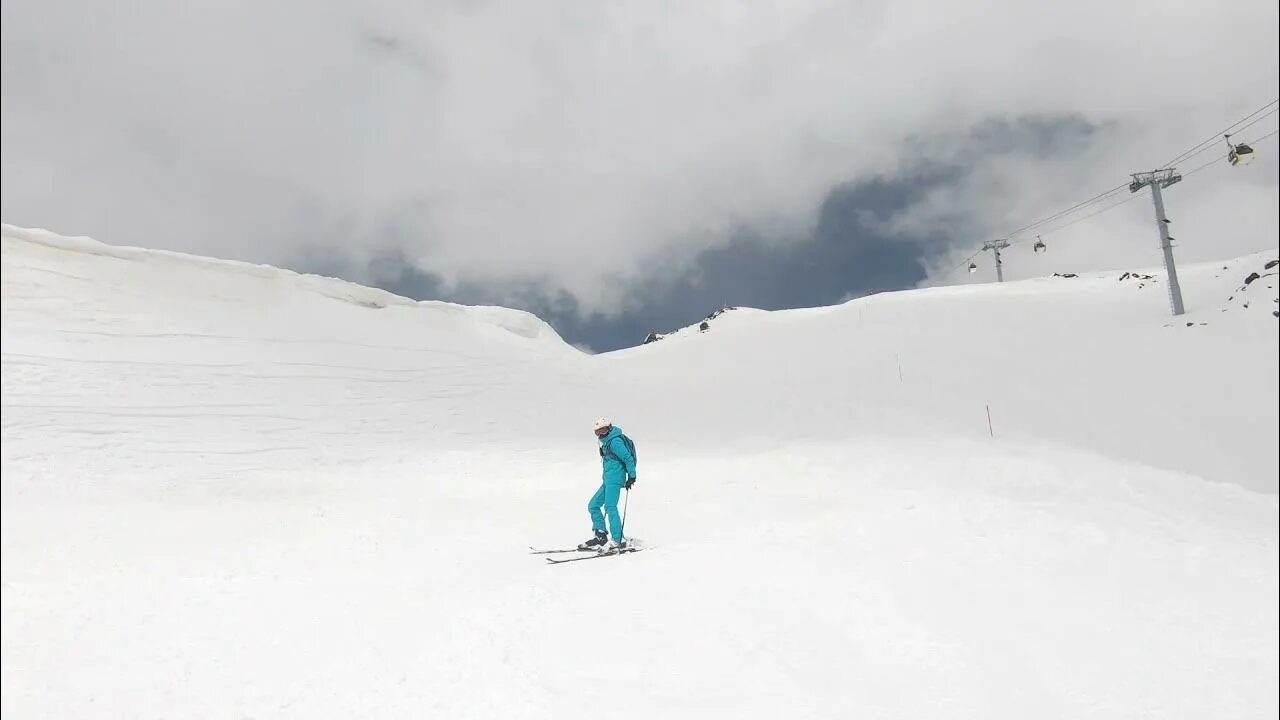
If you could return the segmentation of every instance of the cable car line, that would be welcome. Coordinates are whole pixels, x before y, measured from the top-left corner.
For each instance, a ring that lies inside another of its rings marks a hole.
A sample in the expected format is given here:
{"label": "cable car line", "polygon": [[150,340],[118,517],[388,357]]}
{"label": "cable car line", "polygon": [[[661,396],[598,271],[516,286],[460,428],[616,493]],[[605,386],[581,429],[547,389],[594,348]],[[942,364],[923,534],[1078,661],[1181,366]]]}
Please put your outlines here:
{"label": "cable car line", "polygon": [[[1232,144],[1229,135],[1239,132],[1280,111],[1280,107],[1271,108],[1280,102],[1279,98],[1271,101],[1227,127],[1221,134],[1229,145],[1228,160],[1234,166],[1247,164],[1254,155],[1253,146],[1275,135],[1280,131],[1273,131],[1248,143]],[[999,241],[1005,247],[1030,241],[1032,236],[1017,238],[1020,234],[1090,206],[1105,201],[1111,196],[1131,186],[1128,182],[1105,191],[1035,222],[1018,228]],[[1033,250],[1038,253],[1045,252],[1047,247],[1042,238],[1102,214],[1134,200],[1144,194],[1133,193],[1119,201],[1109,204],[1096,211],[1056,227],[1042,231],[1034,236]],[[1210,149],[1220,135],[1216,135],[1191,147],[1164,166],[1169,167],[1175,163],[1187,160]],[[950,270],[936,277],[945,278],[967,264],[970,273],[976,272],[978,266],[972,262],[981,253],[992,248],[990,242],[982,246]],[[1184,178],[1220,161],[1215,159],[1182,174]]]}

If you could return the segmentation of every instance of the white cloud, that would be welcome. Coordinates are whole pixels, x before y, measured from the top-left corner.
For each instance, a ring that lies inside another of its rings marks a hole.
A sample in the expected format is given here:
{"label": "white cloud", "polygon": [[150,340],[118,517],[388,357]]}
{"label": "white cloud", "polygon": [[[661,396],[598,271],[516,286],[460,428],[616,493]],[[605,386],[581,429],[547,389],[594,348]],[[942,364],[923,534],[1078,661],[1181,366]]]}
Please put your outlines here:
{"label": "white cloud", "polygon": [[[994,233],[1068,204],[1178,150],[1269,99],[1277,87],[1275,2],[1216,3],[1094,0],[1056,5],[1005,1],[500,3],[334,2],[112,3],[5,1],[3,9],[3,219],[106,240],[272,262],[287,260],[312,244],[340,243],[357,255],[395,244],[424,267],[447,278],[542,274],[595,309],[615,307],[617,279],[643,273],[647,259],[672,259],[721,242],[734,222],[802,229],[832,183],[896,171],[904,138],[956,133],[989,116],[1074,113],[1108,126],[1088,152],[1051,161],[983,160],[969,181],[938,193],[908,224],[965,211]],[[1274,243],[1276,179],[1273,151],[1261,182],[1224,174],[1221,199],[1237,206],[1231,248]],[[1095,237],[1129,232],[1133,204],[1088,226]],[[1114,241],[1080,253],[1080,264],[1113,265]]]}

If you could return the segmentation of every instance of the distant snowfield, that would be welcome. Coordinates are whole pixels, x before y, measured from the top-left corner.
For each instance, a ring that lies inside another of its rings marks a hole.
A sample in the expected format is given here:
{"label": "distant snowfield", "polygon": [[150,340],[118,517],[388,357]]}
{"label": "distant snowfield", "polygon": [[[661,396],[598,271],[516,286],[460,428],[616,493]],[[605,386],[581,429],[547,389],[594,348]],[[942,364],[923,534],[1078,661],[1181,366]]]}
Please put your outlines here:
{"label": "distant snowfield", "polygon": [[[1118,280],[1120,273],[885,294],[834,307],[776,313],[734,311],[650,345],[595,357],[581,354],[526,312],[416,302],[343,282],[263,268],[3,227],[3,713],[5,717],[892,718],[1275,718],[1278,700],[1277,409],[1280,399],[1274,251],[1212,265],[1180,267],[1189,315],[1170,317],[1162,277]],[[640,554],[551,567],[526,548],[569,546],[588,536],[585,505],[600,476],[590,421],[610,414],[639,444],[640,479],[628,502],[628,532],[647,547]]]}

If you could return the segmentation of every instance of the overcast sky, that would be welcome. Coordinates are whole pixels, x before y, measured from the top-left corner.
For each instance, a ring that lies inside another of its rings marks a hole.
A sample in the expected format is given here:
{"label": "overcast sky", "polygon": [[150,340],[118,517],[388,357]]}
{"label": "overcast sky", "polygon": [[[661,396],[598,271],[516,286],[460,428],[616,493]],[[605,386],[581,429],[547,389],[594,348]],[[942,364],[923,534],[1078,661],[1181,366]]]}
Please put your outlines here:
{"label": "overcast sky", "polygon": [[[644,331],[692,323],[720,303],[792,308],[923,283],[989,281],[989,258],[979,274],[941,275],[986,240],[1125,181],[1129,172],[1155,167],[1278,95],[1276,1],[1082,0],[1070,3],[909,1],[857,2],[331,2],[3,1],[2,220],[122,244],[175,249],[335,274],[421,297],[519,305],[541,313],[574,342],[602,350],[640,341]],[[1169,208],[1187,262],[1275,247],[1278,227],[1276,137],[1250,168],[1210,167],[1170,191]],[[1052,235],[1050,254],[1010,251],[1008,277],[1160,263],[1149,202],[1134,202]],[[1274,114],[1241,134],[1246,141],[1277,128]],[[1191,168],[1224,152],[1226,144],[1189,162]]]}

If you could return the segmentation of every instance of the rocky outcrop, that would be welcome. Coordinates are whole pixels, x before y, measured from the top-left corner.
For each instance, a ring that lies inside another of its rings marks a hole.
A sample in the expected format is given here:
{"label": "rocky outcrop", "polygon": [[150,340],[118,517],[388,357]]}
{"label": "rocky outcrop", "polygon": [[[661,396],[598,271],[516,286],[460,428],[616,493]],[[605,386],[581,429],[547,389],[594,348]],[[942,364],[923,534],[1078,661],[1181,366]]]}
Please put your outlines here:
{"label": "rocky outcrop", "polygon": [[1279,260],[1273,259],[1264,264],[1260,270],[1253,271],[1244,277],[1242,283],[1228,299],[1228,305],[1235,303],[1242,309],[1248,310],[1254,304],[1262,304],[1269,300],[1266,304],[1272,307],[1271,315],[1280,319],[1280,310],[1275,309],[1276,304],[1280,304],[1280,299],[1276,290]]}
{"label": "rocky outcrop", "polygon": [[[708,332],[711,328],[712,321],[721,316],[727,312],[738,309],[736,306],[723,306],[706,315],[697,325],[698,332],[703,333]],[[678,330],[671,333],[661,333],[656,331],[652,331],[647,335],[642,344],[649,344],[663,339],[668,336],[677,332],[682,332],[682,330]],[[692,330],[691,326],[684,330]]]}

